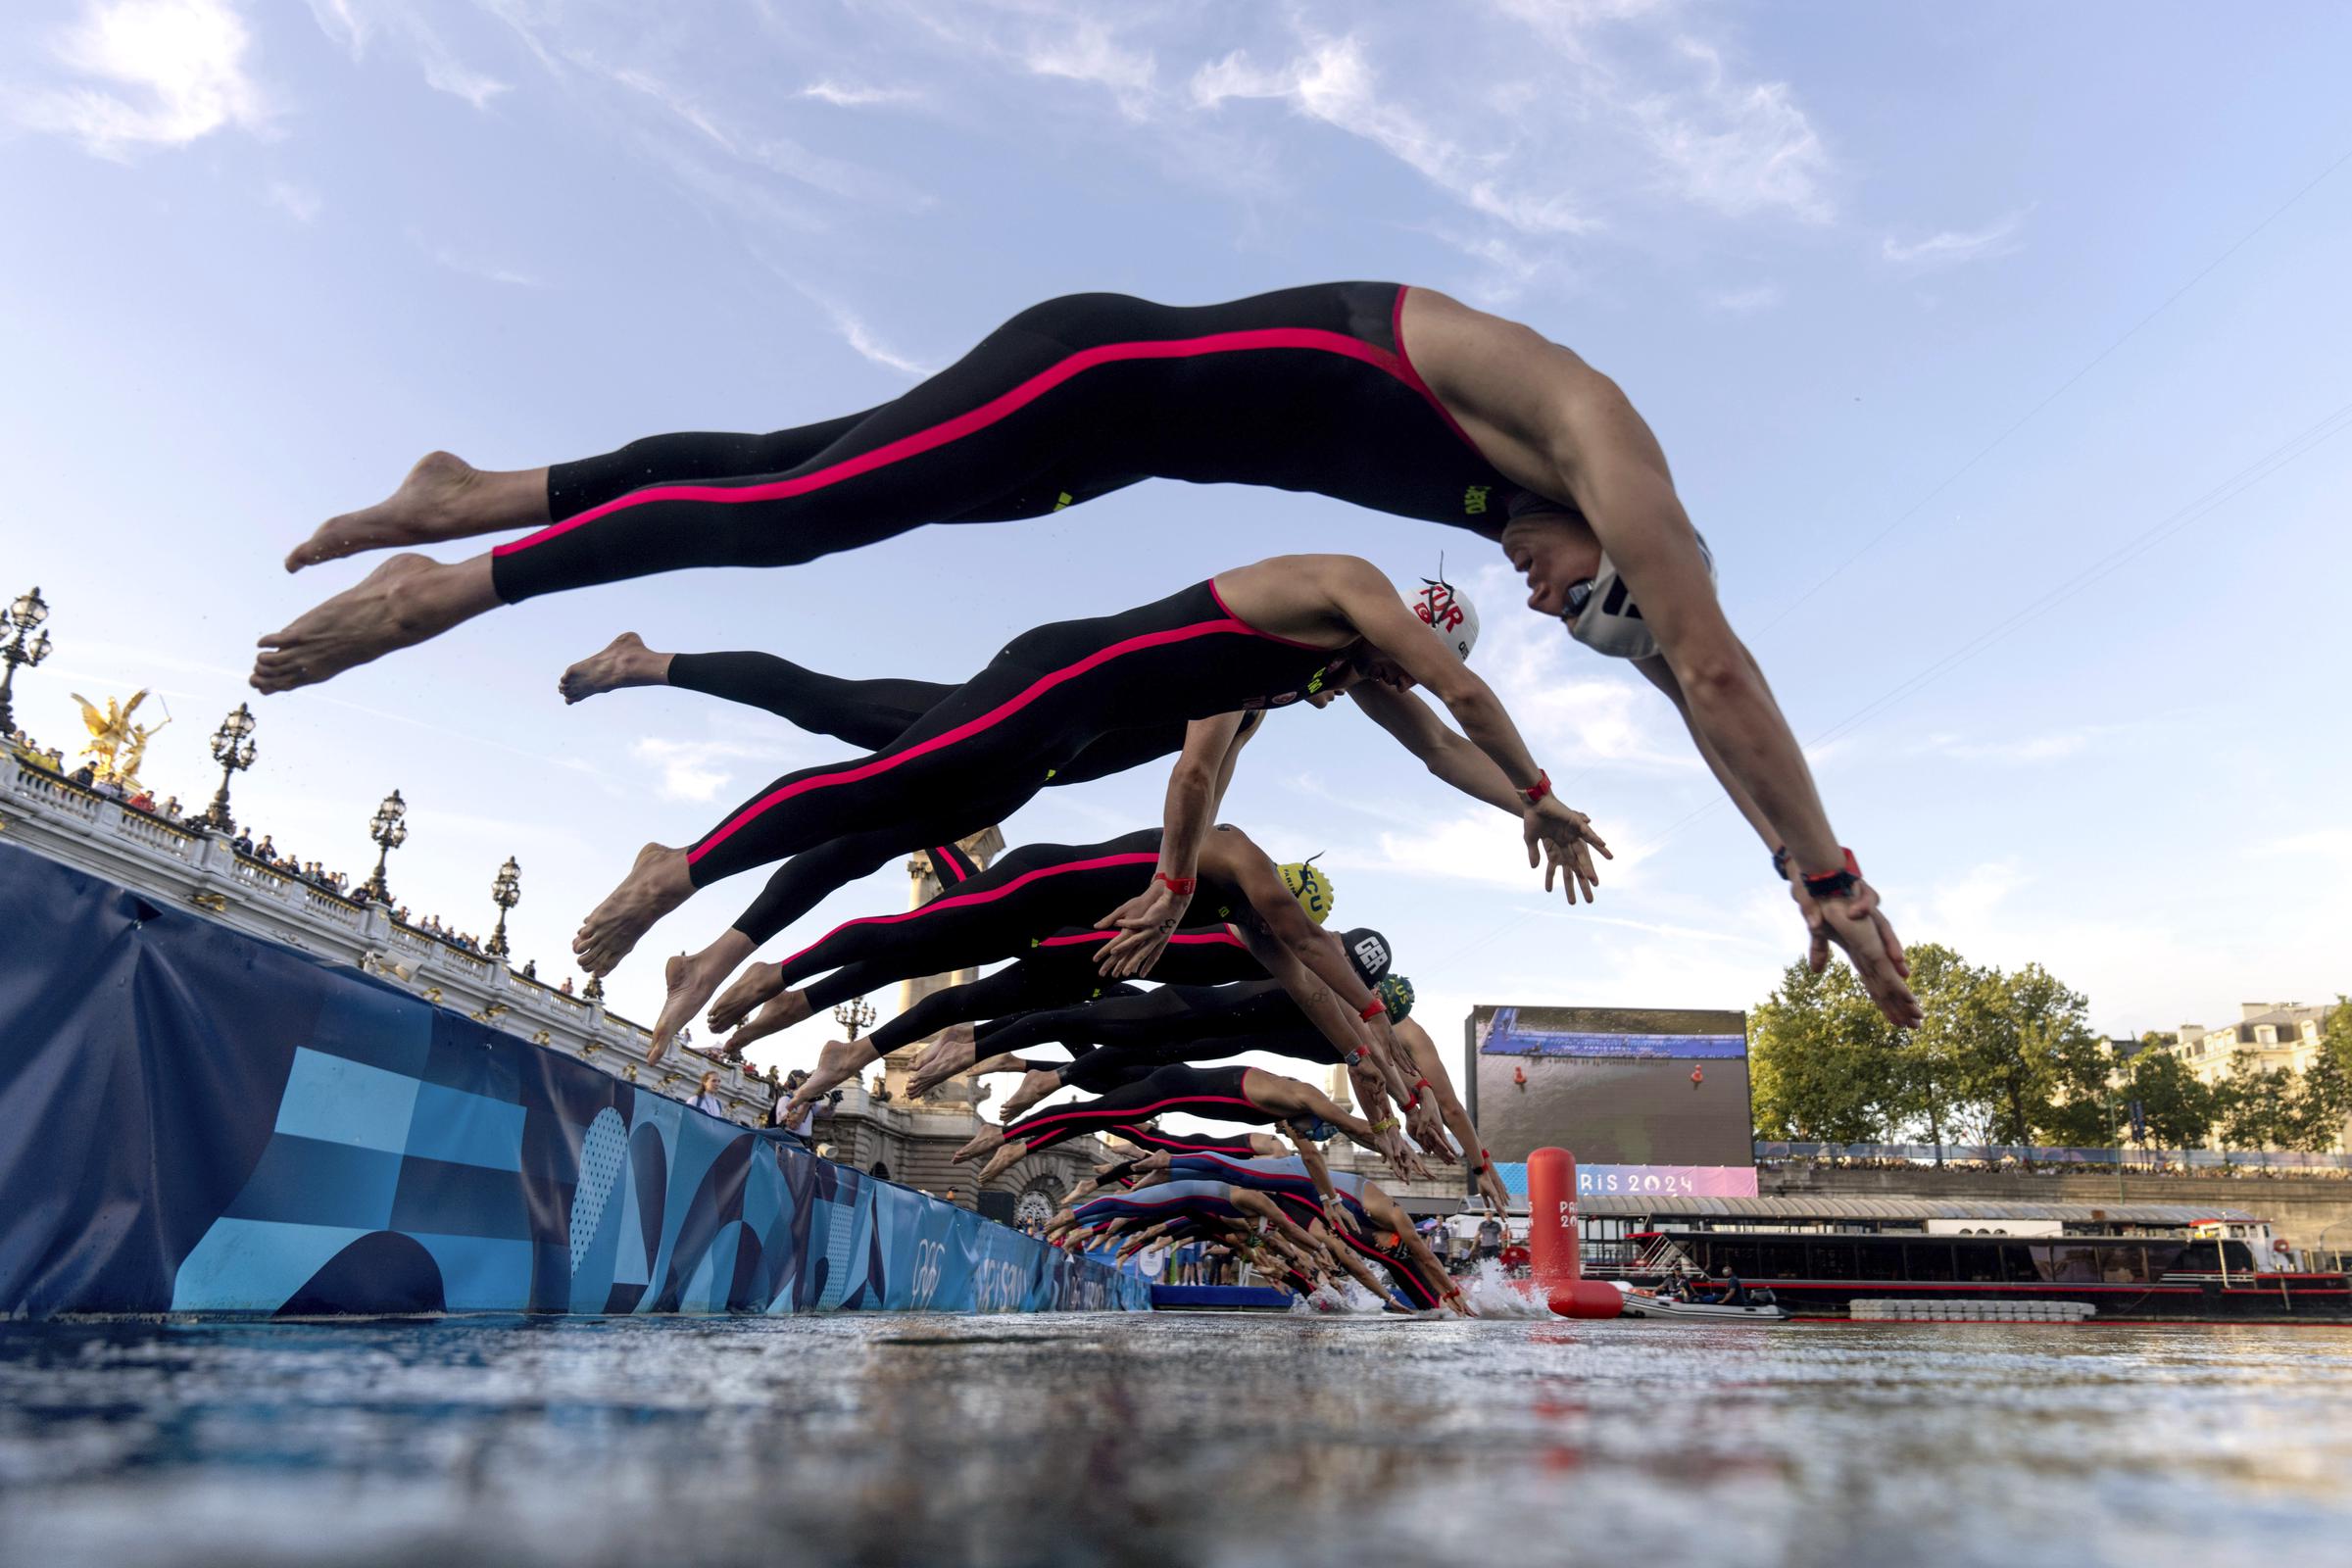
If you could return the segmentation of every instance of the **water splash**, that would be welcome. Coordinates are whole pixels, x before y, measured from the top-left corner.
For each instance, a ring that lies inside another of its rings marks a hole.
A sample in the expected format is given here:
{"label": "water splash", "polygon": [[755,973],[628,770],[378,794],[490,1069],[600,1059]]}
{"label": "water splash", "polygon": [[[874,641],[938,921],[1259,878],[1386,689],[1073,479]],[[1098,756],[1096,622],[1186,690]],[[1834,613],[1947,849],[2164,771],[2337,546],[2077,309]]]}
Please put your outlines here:
{"label": "water splash", "polygon": [[1509,1277],[1494,1258],[1482,1259],[1471,1274],[1457,1277],[1472,1311],[1483,1318],[1544,1320],[1554,1316],[1530,1280]]}

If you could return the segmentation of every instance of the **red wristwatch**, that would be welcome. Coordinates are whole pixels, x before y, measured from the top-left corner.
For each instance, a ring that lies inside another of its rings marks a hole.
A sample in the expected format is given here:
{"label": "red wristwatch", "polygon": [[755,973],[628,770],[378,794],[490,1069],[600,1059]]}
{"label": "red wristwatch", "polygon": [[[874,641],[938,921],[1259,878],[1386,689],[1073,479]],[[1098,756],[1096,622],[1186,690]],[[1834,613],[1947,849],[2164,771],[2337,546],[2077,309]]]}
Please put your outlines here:
{"label": "red wristwatch", "polygon": [[1175,877],[1155,872],[1152,880],[1163,884],[1173,893],[1179,896],[1189,898],[1195,895],[1197,884],[1197,877]]}
{"label": "red wristwatch", "polygon": [[1386,1012],[1386,1004],[1376,993],[1359,1012],[1359,1020],[1367,1021]]}
{"label": "red wristwatch", "polygon": [[1528,804],[1534,806],[1552,793],[1552,787],[1546,771],[1541,769],[1537,783],[1521,791]]}

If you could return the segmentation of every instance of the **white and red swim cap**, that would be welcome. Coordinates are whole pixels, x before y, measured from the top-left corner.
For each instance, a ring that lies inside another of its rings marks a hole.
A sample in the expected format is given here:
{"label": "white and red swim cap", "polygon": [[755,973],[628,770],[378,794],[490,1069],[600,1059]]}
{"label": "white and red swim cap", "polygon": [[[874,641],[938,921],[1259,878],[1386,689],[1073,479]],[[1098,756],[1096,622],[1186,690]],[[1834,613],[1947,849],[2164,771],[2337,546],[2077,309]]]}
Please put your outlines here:
{"label": "white and red swim cap", "polygon": [[1406,603],[1419,618],[1434,629],[1460,658],[1467,661],[1477,641],[1479,621],[1474,606],[1453,586],[1441,577],[1437,579],[1425,579],[1422,588],[1405,596]]}

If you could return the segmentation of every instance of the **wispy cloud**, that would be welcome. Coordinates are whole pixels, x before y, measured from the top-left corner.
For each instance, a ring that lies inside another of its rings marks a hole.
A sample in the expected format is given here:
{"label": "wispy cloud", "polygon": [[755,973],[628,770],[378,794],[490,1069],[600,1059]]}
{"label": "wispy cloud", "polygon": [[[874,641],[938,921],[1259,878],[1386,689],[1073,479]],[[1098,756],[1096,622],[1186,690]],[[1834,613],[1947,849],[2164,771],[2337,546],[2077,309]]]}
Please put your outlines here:
{"label": "wispy cloud", "polygon": [[1940,231],[1919,240],[1906,242],[1889,235],[1882,239],[1882,258],[1892,265],[1923,270],[1957,266],[2011,254],[2023,247],[2021,235],[2027,212],[2019,210],[1980,229]]}
{"label": "wispy cloud", "polygon": [[1776,209],[1809,220],[1826,221],[1834,211],[1824,183],[1830,167],[1826,148],[1787,82],[1740,81],[1731,74],[1718,48],[1692,37],[1677,38],[1676,51],[1698,70],[1695,82],[1649,93],[1631,105],[1652,150],[1683,197],[1736,218]]}
{"label": "wispy cloud", "polygon": [[906,87],[872,87],[825,79],[813,83],[802,89],[798,96],[844,108],[921,102],[927,96],[918,89]]}
{"label": "wispy cloud", "polygon": [[1777,307],[1784,299],[1784,292],[1777,284],[1764,283],[1730,289],[1717,290],[1706,298],[1711,309],[1731,314],[1749,314]]}
{"label": "wispy cloud", "polygon": [[313,189],[280,179],[271,181],[266,189],[266,199],[300,222],[307,224],[315,221],[322,209],[322,198]]}
{"label": "wispy cloud", "polygon": [[1096,19],[1078,15],[1066,28],[1055,28],[1036,37],[1019,50],[1019,58],[1030,74],[1092,83],[1108,89],[1124,115],[1139,121],[1150,116],[1155,95],[1156,70],[1152,54],[1124,46],[1109,25]]}
{"label": "wispy cloud", "polygon": [[714,800],[736,775],[729,763],[776,758],[775,749],[717,740],[684,741],[643,736],[630,744],[631,758],[657,771],[657,790],[662,799],[674,802],[705,803]]}
{"label": "wispy cloud", "polygon": [[512,85],[462,62],[421,13],[410,6],[397,5],[388,9],[357,0],[308,0],[318,25],[356,62],[362,60],[381,27],[396,32],[419,65],[429,87],[461,98],[477,110],[484,110],[494,98],[513,89]]}
{"label": "wispy cloud", "polygon": [[77,20],[51,39],[50,54],[71,72],[108,84],[39,89],[17,98],[13,114],[29,128],[73,137],[97,156],[122,160],[143,147],[179,147],[229,124],[256,131],[266,128],[270,117],[264,93],[245,69],[250,38],[244,24],[226,0],[87,0]]}
{"label": "wispy cloud", "polygon": [[1566,191],[1525,187],[1494,175],[1491,161],[1466,151],[1401,102],[1383,96],[1361,41],[1351,36],[1311,42],[1304,53],[1279,67],[1261,67],[1240,50],[1199,70],[1190,80],[1190,99],[1197,108],[1213,109],[1230,100],[1276,100],[1289,103],[1295,111],[1370,141],[1481,213],[1525,233],[1575,233],[1592,229],[1596,223]]}
{"label": "wispy cloud", "polygon": [[512,85],[470,68],[451,56],[437,55],[424,60],[424,73],[427,83],[435,89],[462,98],[477,110],[484,110],[494,98],[512,89]]}
{"label": "wispy cloud", "polygon": [[794,140],[745,125],[696,94],[660,75],[635,65],[613,66],[587,52],[573,52],[573,62],[653,102],[731,157],[835,196],[917,212],[931,205],[931,198],[892,174],[823,155]]}
{"label": "wispy cloud", "polygon": [[2277,837],[2259,843],[2254,847],[2256,854],[2330,861],[2352,866],[2352,828],[2325,827],[2304,832]]}
{"label": "wispy cloud", "polygon": [[859,316],[837,300],[820,293],[796,280],[794,287],[825,314],[834,331],[858,355],[872,364],[911,379],[933,374],[936,368],[900,352],[880,339]]}
{"label": "wispy cloud", "polygon": [[2103,737],[2116,733],[2120,726],[2089,726],[2030,736],[2005,737],[1997,740],[1975,740],[1941,732],[1925,737],[1909,749],[1914,756],[1944,756],[1955,760],[2009,764],[2028,764],[2058,760],[2080,755]]}
{"label": "wispy cloud", "polygon": [[410,238],[434,264],[452,271],[502,285],[533,288],[546,287],[543,279],[533,274],[494,262],[457,251],[445,244],[427,240],[412,231]]}

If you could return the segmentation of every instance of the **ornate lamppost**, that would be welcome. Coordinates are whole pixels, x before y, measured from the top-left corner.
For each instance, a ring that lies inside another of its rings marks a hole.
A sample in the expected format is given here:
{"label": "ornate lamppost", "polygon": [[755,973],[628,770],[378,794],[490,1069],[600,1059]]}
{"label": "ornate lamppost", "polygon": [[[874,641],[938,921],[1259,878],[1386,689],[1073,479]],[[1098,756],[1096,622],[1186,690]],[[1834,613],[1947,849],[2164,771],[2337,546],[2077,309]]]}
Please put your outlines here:
{"label": "ornate lamppost", "polygon": [[877,1013],[869,1002],[860,997],[837,1005],[833,1012],[836,1021],[847,1030],[849,1041],[855,1044],[862,1029],[872,1023]]}
{"label": "ornate lamppost", "polygon": [[235,773],[250,768],[255,760],[256,747],[251,737],[256,721],[247,705],[243,703],[226,717],[211,739],[211,755],[223,769],[222,780],[204,818],[208,825],[224,834],[234,833],[235,825],[230,810],[230,786]]}
{"label": "ornate lamppost", "polygon": [[6,640],[0,643],[0,740],[14,730],[11,691],[14,673],[20,665],[31,666],[40,664],[52,650],[49,636],[39,629],[48,616],[49,609],[36,587],[13,602],[6,615]]}
{"label": "ornate lamppost", "polygon": [[508,956],[509,950],[506,935],[506,915],[519,901],[519,869],[515,858],[510,856],[495,876],[492,897],[500,911],[493,935],[488,945],[488,955],[502,958]]}
{"label": "ornate lamppost", "polygon": [[389,905],[391,901],[386,882],[386,863],[390,851],[403,845],[408,834],[405,822],[406,807],[400,792],[396,790],[380,804],[370,822],[369,838],[380,847],[378,861],[365,891],[377,902]]}

